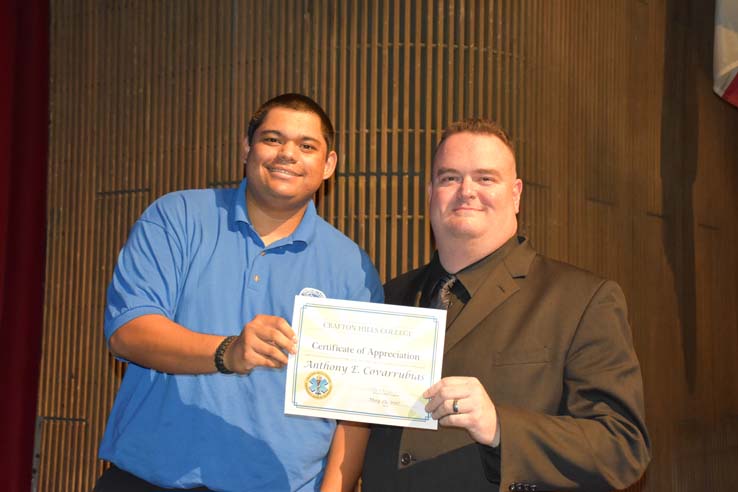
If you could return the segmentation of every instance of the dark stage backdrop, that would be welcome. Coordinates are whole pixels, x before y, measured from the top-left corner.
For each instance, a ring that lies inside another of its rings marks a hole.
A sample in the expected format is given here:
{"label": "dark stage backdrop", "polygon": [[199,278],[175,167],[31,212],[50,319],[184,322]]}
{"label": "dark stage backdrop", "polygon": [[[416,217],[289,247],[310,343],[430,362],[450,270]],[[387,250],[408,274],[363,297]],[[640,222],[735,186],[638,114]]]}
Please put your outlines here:
{"label": "dark stage backdrop", "polygon": [[44,262],[46,239],[46,180],[48,141],[49,87],[49,6],[46,0],[9,0],[0,5],[0,393],[3,397],[0,413],[0,489],[24,491],[31,489],[31,463],[37,399],[43,316]]}
{"label": "dark stage backdrop", "polygon": [[521,221],[538,250],[620,281],[628,297],[635,342],[644,370],[648,419],[654,443],[654,460],[645,478],[632,491],[686,491],[731,488],[738,477],[738,392],[736,386],[738,339],[738,211],[738,111],[711,93],[711,71],[714,4],[709,0],[268,0],[203,2],[196,0],[139,1],[53,0],[51,20],[51,110],[45,315],[38,415],[39,491],[86,491],[103,468],[95,453],[123,368],[107,354],[102,335],[104,295],[118,251],[136,217],[153,199],[173,189],[235,185],[241,175],[239,149],[249,115],[264,99],[285,91],[301,91],[324,103],[337,126],[340,163],[336,178],[318,196],[320,213],[369,251],[384,280],[428,260],[431,250],[424,191],[433,147],[443,126],[463,116],[481,115],[497,119],[512,133],[524,182]]}
{"label": "dark stage backdrop", "polygon": [[48,138],[49,50],[49,6],[47,0],[8,0],[0,4],[0,394],[3,398],[0,413],[0,489],[10,491],[29,491],[32,483],[32,459],[38,386],[43,314],[43,292],[46,223],[46,185]]}

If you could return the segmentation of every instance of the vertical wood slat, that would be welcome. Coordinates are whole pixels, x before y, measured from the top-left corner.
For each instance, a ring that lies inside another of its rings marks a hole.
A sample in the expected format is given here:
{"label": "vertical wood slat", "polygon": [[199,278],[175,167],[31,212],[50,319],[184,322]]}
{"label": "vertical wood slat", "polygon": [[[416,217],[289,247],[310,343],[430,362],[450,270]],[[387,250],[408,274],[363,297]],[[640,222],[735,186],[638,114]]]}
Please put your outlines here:
{"label": "vertical wood slat", "polygon": [[[430,51],[425,44],[425,50],[420,49],[424,42],[422,36],[422,24],[423,14],[427,15],[427,10],[423,0],[416,0],[412,3],[413,11],[422,13],[413,18],[415,32],[413,58],[414,63],[407,67],[413,77],[413,97],[407,97],[406,106],[412,109],[407,112],[413,114],[414,126],[411,130],[413,137],[413,144],[412,149],[408,144],[407,149],[410,154],[404,157],[403,162],[408,164],[404,167],[410,169],[411,177],[408,181],[407,186],[412,189],[411,212],[404,207],[408,200],[403,203],[403,213],[411,222],[407,241],[403,241],[402,262],[402,271],[408,271],[411,265],[410,256],[419,257],[422,245],[420,232],[423,219],[420,204],[420,197],[422,190],[417,177],[424,173],[420,163],[425,160],[421,145],[426,135],[420,130],[423,126],[421,105],[422,97],[421,72],[423,51],[428,52]],[[409,7],[406,13],[407,19],[411,18]]]}
{"label": "vertical wood slat", "polygon": [[[73,362],[77,389],[76,401],[72,402],[70,415],[78,419],[69,428],[76,428],[76,438],[69,449],[74,455],[71,460],[76,466],[76,472],[72,475],[70,490],[82,488],[86,476],[96,471],[96,463],[89,459],[90,454],[95,455],[95,449],[88,428],[89,402],[96,402],[96,386],[90,384],[89,374],[95,374],[97,346],[92,332],[89,328],[93,326],[98,313],[94,310],[92,302],[87,302],[74,311],[80,314],[78,321],[68,327],[81,339],[71,348],[81,357]],[[94,234],[94,198],[89,194],[79,196],[83,202],[80,206],[82,215],[80,222],[83,226],[79,227],[79,253],[81,258],[89,258],[94,256],[94,248],[88,238]],[[94,265],[84,259],[79,269],[79,278],[75,281],[79,286],[79,293],[86,299],[92,299],[96,287],[93,274]],[[86,152],[81,157],[82,168],[79,174],[81,181],[81,188],[90,189],[94,187],[94,173],[90,172],[95,166],[95,152]],[[84,111],[80,114],[83,130],[81,149],[89,148],[97,150],[91,130],[94,126],[94,111]],[[95,89],[90,82],[95,65],[87,64],[81,79],[88,82],[81,84],[84,91],[83,98],[90,102],[89,107],[94,107],[95,99]],[[85,46],[94,46],[91,30],[84,29]],[[83,19],[89,20],[89,13],[81,15]],[[81,346],[81,350],[74,349]]]}
{"label": "vertical wood slat", "polygon": [[[425,115],[423,144],[425,161],[423,167],[423,174],[432,180],[431,163],[432,149],[436,140],[436,133],[431,129],[434,129],[434,106],[434,93],[435,71],[439,66],[434,62],[436,50],[435,39],[437,30],[435,18],[437,14],[434,8],[435,4],[432,0],[427,0],[426,9],[428,16],[426,24],[427,33],[425,41],[426,53],[426,61],[424,73],[426,82],[425,87],[425,105],[424,109]],[[431,255],[431,238],[430,227],[427,225],[423,232],[424,240],[423,244],[422,259],[428,259]],[[430,224],[427,207],[427,200],[424,200],[424,213],[425,223]],[[421,187],[416,185],[416,189]]]}
{"label": "vertical wood slat", "polygon": [[[365,88],[370,94],[366,110],[368,119],[366,139],[367,148],[359,160],[361,174],[366,175],[371,167],[379,167],[379,177],[381,181],[381,172],[386,171],[387,155],[386,115],[390,111],[384,111],[379,115],[379,108],[385,108],[389,74],[387,59],[387,14],[388,4],[387,0],[380,0],[372,4],[371,15],[367,16],[367,21],[372,27],[366,31],[370,37],[365,40],[371,62],[368,70],[362,82]],[[370,256],[377,253],[375,224],[377,211],[375,197],[377,179],[362,179],[357,176],[359,190],[359,220],[362,225],[358,240],[365,245]],[[384,74],[376,85],[367,83],[373,75],[380,73]]]}

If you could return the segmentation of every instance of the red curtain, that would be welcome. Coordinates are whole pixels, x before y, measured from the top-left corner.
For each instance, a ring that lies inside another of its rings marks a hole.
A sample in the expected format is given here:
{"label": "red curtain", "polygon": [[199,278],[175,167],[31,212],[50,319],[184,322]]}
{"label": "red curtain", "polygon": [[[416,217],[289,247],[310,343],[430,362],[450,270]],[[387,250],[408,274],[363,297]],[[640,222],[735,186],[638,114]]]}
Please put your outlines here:
{"label": "red curtain", "polygon": [[3,0],[0,9],[0,399],[0,474],[2,491],[30,491],[43,315],[43,289],[46,227],[46,189],[49,107],[49,0]]}

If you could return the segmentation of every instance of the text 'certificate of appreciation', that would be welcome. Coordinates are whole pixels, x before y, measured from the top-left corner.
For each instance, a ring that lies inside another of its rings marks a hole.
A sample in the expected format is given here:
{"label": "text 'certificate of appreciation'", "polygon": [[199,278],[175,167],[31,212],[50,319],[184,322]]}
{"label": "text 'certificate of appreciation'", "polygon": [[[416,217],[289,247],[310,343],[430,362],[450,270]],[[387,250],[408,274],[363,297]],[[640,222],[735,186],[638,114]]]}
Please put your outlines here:
{"label": "text 'certificate of appreciation'", "polygon": [[298,353],[289,357],[284,413],[436,430],[438,424],[424,409],[426,401],[421,394],[441,377],[446,312],[442,310],[300,296],[296,296],[292,324],[298,338]]}

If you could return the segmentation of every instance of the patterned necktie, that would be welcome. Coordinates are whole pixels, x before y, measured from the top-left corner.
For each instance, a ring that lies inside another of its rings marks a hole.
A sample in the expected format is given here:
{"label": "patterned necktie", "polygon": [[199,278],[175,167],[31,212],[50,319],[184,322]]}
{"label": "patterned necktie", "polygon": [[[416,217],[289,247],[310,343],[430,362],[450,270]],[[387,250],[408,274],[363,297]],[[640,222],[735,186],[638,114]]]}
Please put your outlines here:
{"label": "patterned necktie", "polygon": [[455,276],[450,274],[446,274],[438,280],[434,288],[434,292],[431,297],[430,306],[431,308],[440,309],[447,309],[449,305],[451,290],[456,280]]}

